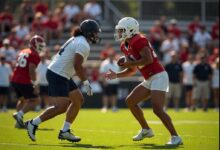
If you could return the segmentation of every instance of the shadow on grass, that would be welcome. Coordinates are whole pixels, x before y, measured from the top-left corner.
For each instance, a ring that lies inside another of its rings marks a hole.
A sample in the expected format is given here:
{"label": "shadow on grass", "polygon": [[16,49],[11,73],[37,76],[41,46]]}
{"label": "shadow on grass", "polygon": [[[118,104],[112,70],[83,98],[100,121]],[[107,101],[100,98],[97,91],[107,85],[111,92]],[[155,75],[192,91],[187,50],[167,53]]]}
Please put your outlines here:
{"label": "shadow on grass", "polygon": [[56,129],[50,128],[39,128],[36,130],[45,131],[54,131]]}
{"label": "shadow on grass", "polygon": [[109,146],[99,145],[95,146],[97,145],[87,144],[73,143],[60,143],[55,145],[51,144],[52,145],[46,144],[28,144],[31,146],[45,146],[45,147],[49,146],[54,147],[52,146],[61,147],[70,147],[75,148],[73,147],[78,148],[87,148],[102,149],[114,149],[114,147]]}
{"label": "shadow on grass", "polygon": [[150,144],[136,144],[132,145],[121,145],[117,147],[134,147],[135,150],[135,148],[148,149],[158,149],[156,150],[163,149],[177,149],[178,148],[179,149],[184,148],[183,145],[173,146],[168,145],[164,145]]}

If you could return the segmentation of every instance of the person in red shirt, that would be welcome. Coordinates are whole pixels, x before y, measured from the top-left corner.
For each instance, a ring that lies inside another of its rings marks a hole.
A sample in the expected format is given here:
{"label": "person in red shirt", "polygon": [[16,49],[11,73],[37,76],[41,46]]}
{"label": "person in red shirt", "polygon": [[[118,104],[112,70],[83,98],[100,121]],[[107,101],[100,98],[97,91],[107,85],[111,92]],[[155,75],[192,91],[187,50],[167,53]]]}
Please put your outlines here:
{"label": "person in red shirt", "polygon": [[219,17],[217,17],[216,22],[212,27],[212,29],[211,33],[214,44],[214,47],[219,47]]}
{"label": "person in red shirt", "polygon": [[6,34],[8,34],[11,30],[12,25],[13,27],[13,16],[11,12],[10,13],[10,8],[9,6],[5,6],[4,11],[0,13],[0,33],[1,31],[3,35]]}
{"label": "person in red shirt", "polygon": [[171,140],[166,144],[171,145],[177,145],[182,144],[182,139],[178,135],[168,114],[163,110],[165,99],[166,92],[168,92],[169,86],[169,81],[167,73],[162,65],[160,64],[156,54],[147,38],[143,35],[139,33],[139,23],[134,18],[126,17],[121,19],[118,23],[115,28],[116,32],[115,35],[115,39],[121,41],[121,50],[124,54],[127,59],[123,64],[118,62],[119,66],[125,69],[120,72],[115,72],[111,70],[107,73],[105,75],[107,79],[112,79],[125,77],[134,75],[137,68],[145,79],[145,80],[133,89],[131,93],[126,97],[126,102],[130,110],[141,126],[142,128],[138,134],[133,137],[133,141],[138,141],[154,136],[153,132],[145,120],[143,112],[137,103],[147,99],[150,95],[151,99],[154,113],[159,117],[165,126],[169,131],[171,135]]}
{"label": "person in red shirt", "polygon": [[201,25],[200,19],[199,16],[195,16],[193,22],[190,23],[187,28],[188,32],[187,30],[188,34],[188,39],[190,43],[190,45],[192,45],[193,39],[193,37],[196,31],[200,29]]}
{"label": "person in red shirt", "polygon": [[30,40],[29,44],[29,48],[24,49],[19,52],[15,69],[14,69],[11,80],[12,85],[15,91],[16,95],[19,100],[16,107],[17,111],[17,112],[13,113],[13,116],[16,121],[16,126],[14,127],[20,128],[24,128],[23,117],[23,115],[29,111],[34,109],[36,105],[40,102],[38,94],[38,87],[36,81],[36,75],[35,70],[38,65],[40,61],[40,58],[38,53],[44,49],[45,45],[44,39],[40,36],[38,35],[34,35]]}
{"label": "person in red shirt", "polygon": [[38,0],[36,4],[35,3],[34,8],[35,12],[40,12],[44,15],[46,15],[48,10],[48,6],[45,2],[44,4],[42,0]]}
{"label": "person in red shirt", "polygon": [[168,27],[168,32],[170,32],[174,34],[176,38],[180,38],[181,34],[181,31],[177,24],[177,20],[175,19],[171,19],[170,21],[170,25]]}

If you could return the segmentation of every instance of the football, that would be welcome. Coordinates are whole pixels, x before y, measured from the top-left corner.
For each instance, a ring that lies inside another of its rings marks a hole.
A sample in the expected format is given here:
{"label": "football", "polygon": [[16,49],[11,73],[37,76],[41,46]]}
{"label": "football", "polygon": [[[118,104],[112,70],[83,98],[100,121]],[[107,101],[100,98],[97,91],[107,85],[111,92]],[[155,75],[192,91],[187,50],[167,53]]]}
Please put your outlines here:
{"label": "football", "polygon": [[126,57],[125,56],[121,56],[118,60],[117,62],[118,66],[122,66],[120,65],[124,63],[125,61],[126,63]]}

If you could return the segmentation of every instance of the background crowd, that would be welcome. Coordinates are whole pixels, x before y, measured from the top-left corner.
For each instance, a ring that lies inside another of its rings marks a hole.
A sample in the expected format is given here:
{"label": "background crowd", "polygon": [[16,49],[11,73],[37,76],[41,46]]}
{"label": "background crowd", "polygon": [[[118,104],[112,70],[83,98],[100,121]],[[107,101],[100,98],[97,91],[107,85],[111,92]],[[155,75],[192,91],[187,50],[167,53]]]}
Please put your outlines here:
{"label": "background crowd", "polygon": [[[146,34],[149,40],[154,48],[156,53],[165,67],[169,75],[170,83],[170,90],[167,96],[167,101],[164,108],[168,109],[171,100],[176,111],[178,111],[181,99],[185,100],[185,106],[187,111],[191,110],[195,111],[200,105],[206,112],[210,102],[217,112],[219,109],[219,16],[209,30],[206,25],[200,21],[199,15],[187,25],[187,30],[183,31],[179,26],[177,19],[169,19],[165,16],[161,16],[153,25]],[[48,46],[54,40],[58,41],[55,45],[49,46],[43,51],[40,55],[41,59],[41,63],[38,67],[37,72],[40,84],[46,86],[47,82],[44,76],[46,68],[52,57],[59,49],[60,45],[59,40],[62,39],[64,33],[71,33],[72,29],[82,21],[87,18],[92,18],[96,20],[101,24],[102,22],[102,10],[101,5],[95,0],[90,0],[81,7],[76,1],[71,0],[67,3],[60,2],[55,9],[50,10],[47,3],[41,0],[37,0],[34,4],[31,0],[23,0],[19,7],[21,11],[20,14],[13,14],[12,8],[7,4],[0,13],[0,104],[2,111],[6,111],[8,106],[13,102],[13,89],[10,88],[10,76],[15,65],[18,52],[22,49],[27,47],[31,36],[35,34],[41,35],[46,39]],[[121,53],[116,53],[116,51],[108,42],[100,53],[100,64],[94,68],[88,67],[86,71],[91,78],[94,89],[97,93],[103,93],[103,106],[102,111],[106,113],[108,106],[108,101],[111,101],[112,111],[117,111],[117,91],[120,81],[107,82],[102,78],[101,74],[110,68],[119,69],[115,62]],[[49,100],[46,93],[41,93],[46,107],[49,106]],[[6,86],[10,90],[4,90]],[[8,102],[8,94],[10,100]]]}

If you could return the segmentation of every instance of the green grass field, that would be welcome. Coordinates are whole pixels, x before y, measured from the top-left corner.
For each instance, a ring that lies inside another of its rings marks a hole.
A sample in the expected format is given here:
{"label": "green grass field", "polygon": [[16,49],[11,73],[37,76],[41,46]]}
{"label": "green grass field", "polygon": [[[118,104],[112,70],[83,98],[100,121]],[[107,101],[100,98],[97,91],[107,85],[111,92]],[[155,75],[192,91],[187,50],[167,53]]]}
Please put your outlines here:
{"label": "green grass field", "polygon": [[[12,117],[13,109],[6,113],[0,113],[0,150],[58,150],[87,149],[91,150],[102,149],[120,149],[127,150],[150,149],[169,149],[192,150],[215,150],[219,149],[219,113],[215,112],[211,109],[206,113],[199,110],[196,112],[184,112],[183,110],[177,113],[172,110],[167,111],[171,116],[176,127],[183,140],[184,144],[178,147],[169,147],[165,145],[169,138],[169,134],[158,118],[153,113],[151,109],[144,109],[145,116],[154,132],[155,136],[152,138],[137,142],[132,142],[131,137],[137,133],[140,128],[128,109],[122,109],[115,113],[110,111],[104,114],[99,111],[101,110],[93,109],[82,109],[79,114],[78,118],[72,126],[74,133],[82,138],[82,141],[78,143],[71,143],[67,141],[58,141],[57,136],[59,131],[62,126],[65,115],[61,115],[44,123],[41,124],[36,134],[37,138],[37,142],[31,142],[27,135],[26,130],[16,129],[13,127],[15,122]],[[40,113],[30,112],[25,115],[24,121],[25,120],[32,118],[38,115]]]}

